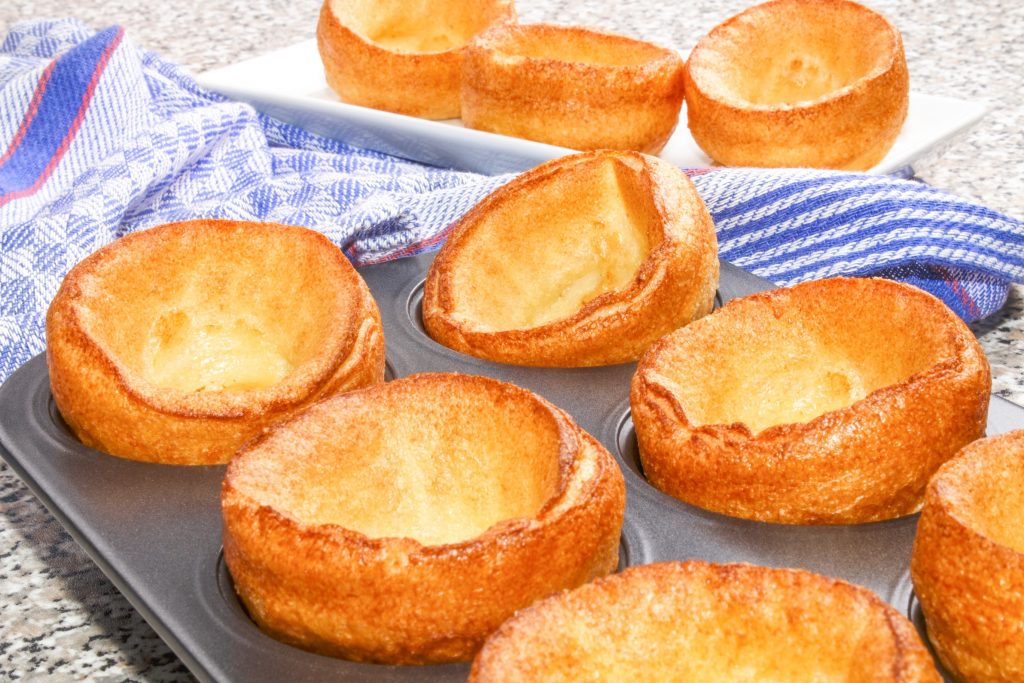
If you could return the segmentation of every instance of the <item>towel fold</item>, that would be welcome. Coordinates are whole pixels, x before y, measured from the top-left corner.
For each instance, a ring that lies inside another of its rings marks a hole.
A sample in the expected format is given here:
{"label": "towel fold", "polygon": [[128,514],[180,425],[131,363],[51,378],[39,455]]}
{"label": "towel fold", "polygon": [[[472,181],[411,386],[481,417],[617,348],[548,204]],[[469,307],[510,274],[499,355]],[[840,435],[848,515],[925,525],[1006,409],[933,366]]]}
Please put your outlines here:
{"label": "towel fold", "polygon": [[[488,176],[431,167],[314,135],[201,89],[186,72],[154,53],[135,47],[118,26],[94,34],[75,20],[27,21],[13,26],[0,49],[0,379],[44,348],[43,325],[46,309],[66,272],[85,256],[124,233],[164,223],[203,216],[305,225],[325,233],[357,264],[369,264],[438,248],[452,222],[512,176]],[[723,258],[782,285],[836,275],[881,276],[906,281],[933,292],[968,322],[988,315],[1004,304],[1010,283],[1024,281],[1024,228],[1020,221],[923,184],[892,177],[809,170],[716,168],[687,170],[715,219]]]}

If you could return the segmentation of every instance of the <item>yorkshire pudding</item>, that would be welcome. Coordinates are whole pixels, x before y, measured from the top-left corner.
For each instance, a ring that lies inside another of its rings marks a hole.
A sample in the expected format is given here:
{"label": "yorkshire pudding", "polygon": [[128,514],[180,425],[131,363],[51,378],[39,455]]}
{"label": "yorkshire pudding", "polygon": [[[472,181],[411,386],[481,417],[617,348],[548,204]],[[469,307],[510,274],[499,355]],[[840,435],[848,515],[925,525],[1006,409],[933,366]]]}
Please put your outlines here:
{"label": "yorkshire pudding", "polygon": [[675,51],[623,36],[585,28],[539,24],[500,24],[480,34],[465,48],[461,97],[463,123],[468,127],[581,150],[606,149],[627,149],[655,154],[664,146],[676,126],[683,97],[683,61]]}
{"label": "yorkshire pudding", "polygon": [[878,279],[837,278],[806,283],[735,300],[711,315],[655,342],[639,363],[631,388],[631,405],[644,473],[655,487],[690,504],[732,516],[792,524],[852,524],[899,517],[919,510],[928,478],[962,447],[984,434],[991,381],[990,371],[981,347],[964,323],[937,298],[909,285]]}
{"label": "yorkshire pudding", "polygon": [[53,397],[64,420],[84,444],[123,458],[174,464],[225,463],[241,445],[275,421],[323,397],[382,381],[384,368],[383,334],[377,308],[364,282],[337,247],[313,230],[283,225],[197,219],[130,234],[97,251],[70,270],[49,309],[46,324],[48,366]]}
{"label": "yorkshire pudding", "polygon": [[515,615],[490,637],[474,661],[469,681],[479,683],[581,680],[582,671],[587,681],[699,681],[708,683],[781,681],[937,683],[941,680],[911,622],[866,589],[801,570],[773,569],[743,564],[719,565],[695,561],[637,566],[566,593],[553,596]]}
{"label": "yorkshire pudding", "polygon": [[685,71],[688,125],[696,142],[715,161],[725,165],[807,167],[864,170],[876,165],[891,148],[906,118],[909,94],[908,75],[901,36],[895,27],[878,13],[848,0],[775,0],[750,8],[716,27],[691,51]]}
{"label": "yorkshire pudding", "polygon": [[973,443],[942,467],[929,483],[915,541],[911,565],[913,583],[925,617],[928,637],[946,668],[960,680],[978,682],[1016,682],[1024,680],[1024,524],[1024,429]]}
{"label": "yorkshire pudding", "polygon": [[237,591],[255,621],[270,635],[307,650],[362,661],[413,664],[468,660],[488,635],[516,610],[556,591],[576,586],[615,569],[624,510],[624,481],[611,455],[560,410],[527,390],[483,377],[425,373],[330,399],[275,427],[232,459],[223,482],[224,554]]}
{"label": "yorkshire pudding", "polygon": [[688,177],[668,162],[633,152],[600,151],[565,157],[536,167],[486,197],[457,223],[427,275],[423,307],[424,324],[431,337],[450,348],[494,361],[539,366],[595,366],[635,360],[654,339],[710,311],[718,281],[717,244],[712,219]]}
{"label": "yorkshire pudding", "polygon": [[343,100],[350,103],[430,119],[457,118],[460,114],[460,77],[462,54],[468,41],[487,26],[516,19],[513,0],[324,0],[317,28],[317,41],[328,85]]}

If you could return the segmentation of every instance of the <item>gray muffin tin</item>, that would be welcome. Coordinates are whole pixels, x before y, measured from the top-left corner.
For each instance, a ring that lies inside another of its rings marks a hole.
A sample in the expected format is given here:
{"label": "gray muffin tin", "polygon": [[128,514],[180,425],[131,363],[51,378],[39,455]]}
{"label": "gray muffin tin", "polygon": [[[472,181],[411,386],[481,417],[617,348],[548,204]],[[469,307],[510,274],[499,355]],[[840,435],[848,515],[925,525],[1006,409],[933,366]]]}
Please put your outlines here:
{"label": "gray muffin tin", "polygon": [[[108,456],[81,445],[64,425],[51,398],[45,361],[41,355],[20,368],[0,389],[0,454],[199,679],[206,681],[461,681],[467,676],[468,664],[414,667],[361,664],[312,654],[281,643],[262,633],[248,618],[234,594],[221,554],[222,524],[218,497],[224,466],[182,467],[141,463]],[[528,388],[568,411],[583,428],[601,440],[622,466],[627,488],[627,506],[621,544],[622,566],[695,558],[719,562],[741,561],[777,567],[798,567],[866,586],[921,624],[913,604],[908,566],[917,517],[859,525],[823,527],[786,526],[735,519],[691,507],[654,489],[643,477],[629,413],[628,395],[634,364],[582,369],[545,369],[496,364],[457,353],[434,342],[423,331],[420,313],[423,280],[433,255],[423,255],[361,269],[379,305],[385,330],[389,378],[427,371],[452,371],[490,376]],[[723,263],[718,303],[772,287],[770,283]],[[989,418],[989,435],[1024,426],[1024,409],[993,395]]]}

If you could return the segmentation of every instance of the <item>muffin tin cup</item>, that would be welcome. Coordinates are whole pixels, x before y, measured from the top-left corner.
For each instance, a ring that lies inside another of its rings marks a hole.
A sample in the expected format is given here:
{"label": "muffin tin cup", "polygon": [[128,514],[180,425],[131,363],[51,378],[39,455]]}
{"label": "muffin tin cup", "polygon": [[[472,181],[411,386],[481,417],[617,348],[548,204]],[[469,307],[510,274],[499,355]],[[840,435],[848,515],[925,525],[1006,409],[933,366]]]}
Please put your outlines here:
{"label": "muffin tin cup", "polygon": [[[271,639],[250,621],[235,594],[221,554],[222,524],[218,497],[224,466],[183,467],[136,462],[109,456],[82,446],[63,423],[50,396],[45,359],[40,355],[21,367],[0,389],[0,454],[199,679],[209,681],[463,681],[468,674],[469,664],[406,667],[355,663],[309,653]],[[844,526],[791,526],[735,519],[689,506],[653,488],[643,476],[629,412],[628,395],[634,364],[578,369],[532,368],[498,364],[460,354],[432,341],[423,330],[420,309],[423,281],[433,255],[424,255],[361,269],[382,314],[388,358],[388,380],[417,372],[450,371],[491,376],[531,389],[567,411],[582,427],[601,441],[617,459],[626,479],[627,505],[620,550],[621,567],[667,560],[701,559],[719,562],[743,561],[768,566],[802,568],[865,586],[904,613],[914,616],[909,564],[917,515],[890,521]],[[770,283],[723,262],[718,303],[772,287]],[[1024,427],[1024,408],[993,396],[987,429],[990,435]]]}

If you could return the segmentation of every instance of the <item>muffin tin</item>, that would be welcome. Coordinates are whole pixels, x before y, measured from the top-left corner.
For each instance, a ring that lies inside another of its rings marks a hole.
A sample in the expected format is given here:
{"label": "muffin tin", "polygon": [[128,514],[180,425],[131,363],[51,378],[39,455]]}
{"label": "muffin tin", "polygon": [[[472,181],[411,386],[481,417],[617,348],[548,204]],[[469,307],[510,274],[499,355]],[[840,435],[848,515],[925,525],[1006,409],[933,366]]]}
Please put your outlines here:
{"label": "muffin tin", "polygon": [[[45,359],[39,355],[20,369],[0,388],[0,454],[199,679],[206,681],[462,681],[468,673],[468,664],[413,667],[360,664],[308,653],[266,637],[248,618],[236,598],[222,558],[219,491],[224,466],[181,467],[135,462],[109,456],[82,446],[63,424],[50,395]],[[652,488],[643,477],[629,413],[628,392],[634,364],[582,369],[545,369],[496,364],[453,352],[430,339],[423,330],[420,312],[424,276],[433,256],[429,254],[361,269],[383,315],[390,378],[426,371],[454,371],[491,376],[529,388],[568,411],[581,426],[603,442],[621,464],[627,485],[627,507],[620,552],[622,566],[688,558],[799,567],[864,585],[908,615],[916,617],[908,568],[917,516],[861,525],[825,527],[787,526],[733,519],[691,507]],[[769,288],[772,284],[724,263],[717,303]],[[993,396],[989,416],[989,435],[1024,426],[1024,408]]]}

